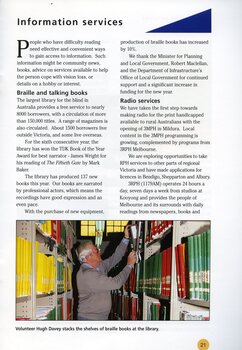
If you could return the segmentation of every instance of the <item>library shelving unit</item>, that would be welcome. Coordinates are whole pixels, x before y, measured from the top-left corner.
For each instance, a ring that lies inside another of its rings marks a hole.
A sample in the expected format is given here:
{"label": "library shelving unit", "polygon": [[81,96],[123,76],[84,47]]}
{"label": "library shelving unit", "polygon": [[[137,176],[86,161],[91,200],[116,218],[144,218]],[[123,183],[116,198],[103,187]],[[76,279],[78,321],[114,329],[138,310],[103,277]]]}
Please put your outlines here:
{"label": "library shelving unit", "polygon": [[128,279],[124,285],[121,290],[113,292],[112,296],[113,300],[113,306],[111,314],[111,319],[122,320],[142,320],[143,316],[143,291],[141,283],[143,278],[144,250],[144,239],[145,221],[132,221],[132,225],[136,227],[135,232],[135,237],[131,233],[131,245],[130,249],[135,250],[137,253],[138,262],[135,265],[133,270],[132,270]]}
{"label": "library shelving unit", "polygon": [[[145,221],[105,221],[103,236],[103,249],[104,258],[110,256],[122,238],[125,225],[132,223],[131,236],[129,250],[135,250],[139,259],[131,273],[129,278],[121,289],[112,292],[112,309],[110,315],[110,320],[209,320],[210,300],[210,221],[171,221],[167,220]],[[77,301],[77,292],[74,283],[75,277],[74,271],[79,265],[72,261],[72,247],[78,245],[82,239],[95,239],[97,235],[97,221],[17,221],[16,256],[16,320],[70,320],[75,319],[74,311]],[[111,273],[115,276],[125,265],[127,260],[123,259]]]}
{"label": "library shelving unit", "polygon": [[143,285],[144,294],[143,297],[143,320],[208,320],[210,304],[209,301],[209,292],[210,248],[210,221],[152,221],[146,223],[146,241],[144,251],[144,273],[145,279]]}
{"label": "library shelving unit", "polygon": [[209,320],[209,296],[210,244],[210,221],[162,221],[133,221],[133,224],[141,227],[139,241],[141,243],[139,247],[139,262],[132,271],[130,277],[121,290],[113,292],[112,296],[113,300],[113,307],[111,315],[111,319],[122,320]]}
{"label": "library shelving unit", "polygon": [[75,241],[75,223],[70,221],[17,221],[16,254],[16,320],[65,320],[72,319],[72,289],[71,278],[72,268],[71,249]]}
{"label": "library shelving unit", "polygon": [[[172,282],[173,286],[171,296],[171,319],[192,320],[209,320],[210,300],[210,244],[211,239],[210,235],[211,229],[211,225],[210,221],[174,221],[173,228],[174,233],[173,238],[173,249]],[[181,267],[181,262],[184,258],[183,267]],[[180,261],[180,268],[178,265],[178,261]]]}
{"label": "library shelving unit", "polygon": [[172,248],[173,228],[173,221],[149,221],[145,223],[145,235],[144,258],[144,274],[143,289],[144,293],[143,300],[143,320],[170,320],[170,299],[172,286],[171,281]]}

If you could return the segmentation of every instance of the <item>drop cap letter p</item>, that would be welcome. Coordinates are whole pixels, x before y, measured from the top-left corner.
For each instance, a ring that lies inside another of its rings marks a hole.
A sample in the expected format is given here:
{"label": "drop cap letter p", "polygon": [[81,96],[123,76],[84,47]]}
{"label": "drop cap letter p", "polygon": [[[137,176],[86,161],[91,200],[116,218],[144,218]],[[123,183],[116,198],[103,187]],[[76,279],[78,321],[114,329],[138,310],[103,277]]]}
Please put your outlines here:
{"label": "drop cap letter p", "polygon": [[22,58],[22,56],[21,51],[27,49],[29,46],[29,42],[26,40],[17,40],[18,42],[18,54],[17,58]]}

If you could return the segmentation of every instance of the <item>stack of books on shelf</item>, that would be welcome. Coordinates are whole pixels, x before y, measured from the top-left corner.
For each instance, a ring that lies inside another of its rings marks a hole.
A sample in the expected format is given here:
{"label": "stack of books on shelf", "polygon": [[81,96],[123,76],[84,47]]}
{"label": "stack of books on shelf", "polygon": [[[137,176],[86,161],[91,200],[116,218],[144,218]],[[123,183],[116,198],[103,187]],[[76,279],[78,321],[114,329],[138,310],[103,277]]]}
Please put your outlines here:
{"label": "stack of books on shelf", "polygon": [[122,320],[137,320],[141,319],[141,310],[138,296],[132,293],[128,294],[124,293],[122,296]]}
{"label": "stack of books on shelf", "polygon": [[162,297],[169,297],[171,293],[171,246],[161,252],[155,254],[148,258],[145,262],[145,273],[144,286],[144,290],[147,294],[154,295],[159,295]]}
{"label": "stack of books on shelf", "polygon": [[125,284],[125,290],[128,291],[135,293],[141,293],[144,291],[143,284],[144,281],[143,276],[143,261],[139,261],[139,262],[135,264],[134,268],[132,269],[129,277]]}
{"label": "stack of books on shelf", "polygon": [[176,265],[176,270],[178,294],[178,298],[186,298],[192,300],[196,300],[209,301],[210,297],[210,230],[208,230],[200,234],[193,235],[188,237],[186,243],[179,244],[175,247]]}
{"label": "stack of books on shelf", "polygon": [[55,283],[56,269],[54,260],[54,256],[50,255],[50,256],[45,255],[44,253],[40,253],[38,250],[39,243],[37,241],[36,243],[36,290],[37,294],[49,294],[54,292],[55,290]]}
{"label": "stack of books on shelf", "polygon": [[148,302],[147,305],[147,320],[168,320],[169,318],[169,313],[168,306],[164,305],[163,305],[158,301]]}
{"label": "stack of books on shelf", "polygon": [[160,318],[160,308],[161,306],[159,301],[155,302],[148,302],[147,305],[147,320],[159,320]]}
{"label": "stack of books on shelf", "polygon": [[58,220],[44,220],[38,221],[21,221],[17,222],[16,251],[16,320],[47,320],[66,319],[72,319],[72,261],[66,254],[68,250],[70,257],[75,234],[75,223]]}
{"label": "stack of books on shelf", "polygon": [[29,240],[21,238],[22,237],[17,236],[16,241],[16,295],[17,297],[30,295],[31,291],[31,284],[32,264],[32,244]]}
{"label": "stack of books on shelf", "polygon": [[112,292],[111,297],[112,295],[112,309],[110,314],[110,318],[113,320],[138,320],[142,319],[142,308],[141,304],[143,300],[139,298],[139,296],[131,292],[125,292],[127,291],[122,292],[119,290],[117,290]]}

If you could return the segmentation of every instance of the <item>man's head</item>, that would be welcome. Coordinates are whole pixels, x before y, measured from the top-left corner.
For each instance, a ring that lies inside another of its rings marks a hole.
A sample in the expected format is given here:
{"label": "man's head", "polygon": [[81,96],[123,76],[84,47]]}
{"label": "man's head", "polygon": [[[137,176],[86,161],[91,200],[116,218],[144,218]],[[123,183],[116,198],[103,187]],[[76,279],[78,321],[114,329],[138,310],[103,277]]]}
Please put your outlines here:
{"label": "man's head", "polygon": [[85,262],[89,264],[94,268],[96,268],[100,263],[102,261],[99,249],[91,242],[93,241],[84,241],[83,243],[82,241],[77,250],[78,250],[78,256],[79,260],[81,263]]}

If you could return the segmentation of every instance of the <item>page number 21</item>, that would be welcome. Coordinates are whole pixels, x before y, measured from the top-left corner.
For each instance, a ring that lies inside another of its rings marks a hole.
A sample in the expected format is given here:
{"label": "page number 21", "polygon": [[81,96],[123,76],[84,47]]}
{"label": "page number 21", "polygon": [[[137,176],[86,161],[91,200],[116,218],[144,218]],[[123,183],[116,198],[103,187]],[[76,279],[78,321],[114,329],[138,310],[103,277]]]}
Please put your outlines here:
{"label": "page number 21", "polygon": [[199,350],[208,350],[209,348],[209,343],[207,339],[200,339],[197,344]]}

